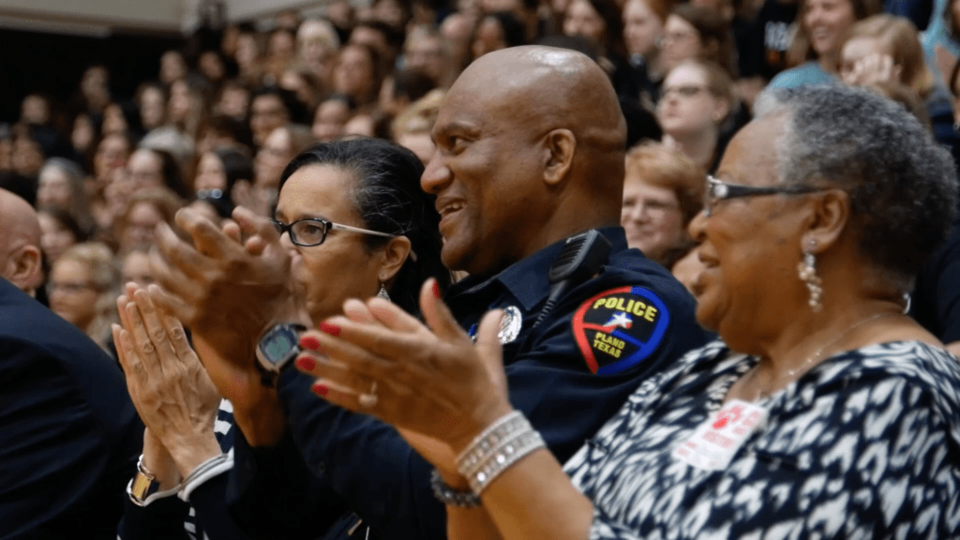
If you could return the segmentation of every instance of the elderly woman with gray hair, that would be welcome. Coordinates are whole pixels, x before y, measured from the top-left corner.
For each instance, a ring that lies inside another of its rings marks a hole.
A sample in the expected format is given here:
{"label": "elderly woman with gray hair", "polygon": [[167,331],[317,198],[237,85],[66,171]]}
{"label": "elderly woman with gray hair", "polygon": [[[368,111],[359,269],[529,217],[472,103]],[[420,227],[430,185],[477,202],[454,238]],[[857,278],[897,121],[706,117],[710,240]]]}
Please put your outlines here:
{"label": "elderly woman with gray hair", "polygon": [[[685,355],[669,370],[640,386],[623,407],[564,467],[544,447],[540,435],[510,406],[500,363],[497,312],[484,317],[475,344],[458,329],[443,304],[425,286],[421,299],[426,326],[379,300],[349,303],[343,315],[306,334],[315,339],[314,391],[334,403],[373,414],[397,426],[436,467],[435,492],[447,505],[450,538],[638,539],[643,538],[945,538],[960,535],[960,365],[936,339],[904,314],[904,296],[918,267],[946,236],[958,196],[950,157],[902,107],[862,90],[837,87],[807,87],[764,95],[757,118],[732,139],[715,178],[708,176],[705,208],[689,225],[705,267],[697,281],[697,319],[722,339]],[[448,350],[444,358],[425,357],[423,343],[440,341]],[[609,339],[613,330],[596,324],[586,337]],[[357,398],[376,380],[377,403]]]}

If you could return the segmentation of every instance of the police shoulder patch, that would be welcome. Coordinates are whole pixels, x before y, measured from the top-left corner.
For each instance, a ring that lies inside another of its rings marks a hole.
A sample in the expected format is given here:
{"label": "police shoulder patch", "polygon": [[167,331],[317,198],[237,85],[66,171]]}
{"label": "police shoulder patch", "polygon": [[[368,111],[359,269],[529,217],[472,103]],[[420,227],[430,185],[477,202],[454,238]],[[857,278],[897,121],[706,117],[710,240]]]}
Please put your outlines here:
{"label": "police shoulder patch", "polygon": [[576,341],[591,372],[602,375],[615,374],[636,365],[653,354],[662,341],[669,323],[670,315],[666,306],[658,296],[646,288],[626,286],[605,291],[584,302],[575,312],[572,323]]}

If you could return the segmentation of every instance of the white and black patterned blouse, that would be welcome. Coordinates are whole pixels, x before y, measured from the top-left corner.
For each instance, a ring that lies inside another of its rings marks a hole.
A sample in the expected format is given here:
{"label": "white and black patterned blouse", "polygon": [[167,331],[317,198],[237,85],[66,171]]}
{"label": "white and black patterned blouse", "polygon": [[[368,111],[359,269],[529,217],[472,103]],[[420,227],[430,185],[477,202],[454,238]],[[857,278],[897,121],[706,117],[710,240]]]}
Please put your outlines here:
{"label": "white and black patterned blouse", "polygon": [[574,483],[596,506],[590,539],[658,539],[941,538],[960,538],[960,364],[945,351],[917,342],[894,342],[846,352],[827,359],[789,386],[760,402],[770,412],[766,427],[753,433],[724,471],[698,470],[672,454],[720,405],[731,384],[757,362],[755,358],[733,353],[719,341],[685,355],[676,367],[642,384],[617,415],[564,466]]}

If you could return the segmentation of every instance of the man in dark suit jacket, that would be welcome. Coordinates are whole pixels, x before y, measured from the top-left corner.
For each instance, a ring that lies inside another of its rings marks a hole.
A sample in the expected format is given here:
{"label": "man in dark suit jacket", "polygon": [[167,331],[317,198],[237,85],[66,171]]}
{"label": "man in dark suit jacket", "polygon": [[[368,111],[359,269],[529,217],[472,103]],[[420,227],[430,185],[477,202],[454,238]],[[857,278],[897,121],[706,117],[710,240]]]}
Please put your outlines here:
{"label": "man in dark suit jacket", "polygon": [[0,278],[0,539],[116,539],[116,528],[121,516],[126,483],[133,477],[142,442],[143,428],[128,396],[122,373],[108,356],[82,332],[47,309],[6,280]]}

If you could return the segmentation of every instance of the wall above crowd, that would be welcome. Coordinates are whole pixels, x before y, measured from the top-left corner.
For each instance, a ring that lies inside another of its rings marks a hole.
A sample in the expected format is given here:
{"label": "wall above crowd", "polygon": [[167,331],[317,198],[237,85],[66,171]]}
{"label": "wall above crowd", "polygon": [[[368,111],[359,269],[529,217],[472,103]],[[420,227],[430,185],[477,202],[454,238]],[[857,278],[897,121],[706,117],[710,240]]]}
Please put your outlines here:
{"label": "wall above crowd", "polygon": [[322,0],[158,0],[132,2],[128,0],[0,0],[0,28],[4,28],[78,34],[102,37],[116,31],[189,32],[198,26],[203,13],[220,12],[227,20],[232,22],[252,19],[291,9],[302,10],[328,3]]}

